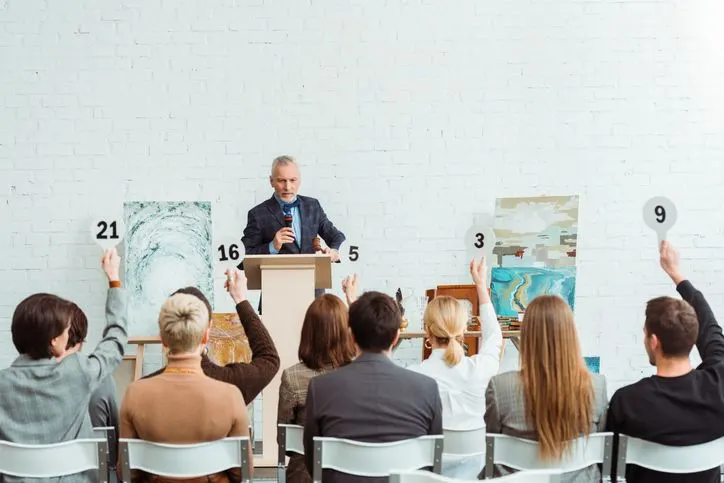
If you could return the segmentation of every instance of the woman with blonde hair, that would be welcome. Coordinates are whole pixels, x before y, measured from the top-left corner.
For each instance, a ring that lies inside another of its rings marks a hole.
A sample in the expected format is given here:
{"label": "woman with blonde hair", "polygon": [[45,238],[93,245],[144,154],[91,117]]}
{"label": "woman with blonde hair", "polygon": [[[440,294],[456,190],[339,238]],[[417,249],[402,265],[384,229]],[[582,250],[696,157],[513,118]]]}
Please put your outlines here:
{"label": "woman with blonde hair", "polygon": [[[605,410],[607,406],[606,380],[603,376],[589,372],[581,355],[573,314],[568,304],[559,296],[539,296],[528,305],[521,327],[521,370],[503,373],[492,378],[487,390],[487,405],[485,417],[488,433],[498,433],[539,441],[539,459],[554,463],[564,457],[575,439],[603,429],[605,425]],[[566,474],[563,481],[588,482],[599,482],[600,476],[598,466],[594,465],[579,471]],[[504,473],[510,471],[501,467],[496,472]]]}
{"label": "woman with blonde hair", "polygon": [[[487,269],[484,259],[471,261],[470,272],[477,291],[480,304],[482,343],[478,354],[466,358],[463,346],[463,335],[466,329],[469,315],[462,303],[452,297],[444,296],[437,297],[428,304],[423,317],[426,335],[425,345],[432,350],[430,357],[418,365],[409,368],[437,380],[443,407],[443,429],[464,430],[484,427],[485,390],[489,381],[498,371],[502,341],[502,336],[495,312],[490,300],[486,278]],[[455,478],[475,479],[484,465],[484,455],[465,458],[446,456],[443,461],[442,474]],[[481,440],[481,449],[485,447],[485,442]]]}
{"label": "woman with blonde hair", "polygon": [[[138,380],[129,385],[124,396],[120,412],[120,438],[134,438],[161,443],[184,444],[209,442],[229,437],[249,437],[249,419],[242,395],[235,386],[212,379],[204,374],[201,364],[201,354],[209,340],[210,324],[210,315],[206,306],[198,297],[185,293],[177,293],[168,298],[162,305],[158,320],[161,342],[167,350],[168,363],[162,374],[152,378]],[[245,298],[246,284],[242,273],[237,270],[227,272],[227,289],[235,300]],[[241,480],[241,468],[235,468],[203,477],[203,481],[211,483],[227,483]],[[186,480],[165,478],[134,470],[132,476],[133,483],[149,482],[162,483],[169,481],[178,483]],[[249,462],[253,461],[253,453],[249,447]],[[201,481],[200,477],[189,481]]]}

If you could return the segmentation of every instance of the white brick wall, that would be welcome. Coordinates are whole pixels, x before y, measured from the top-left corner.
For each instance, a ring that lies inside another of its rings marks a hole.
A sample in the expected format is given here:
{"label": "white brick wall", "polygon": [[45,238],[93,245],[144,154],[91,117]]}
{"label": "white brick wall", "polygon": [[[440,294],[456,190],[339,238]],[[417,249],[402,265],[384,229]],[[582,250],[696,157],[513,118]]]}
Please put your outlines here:
{"label": "white brick wall", "polygon": [[[642,313],[647,297],[673,292],[656,264],[655,237],[641,222],[641,207],[648,196],[665,194],[677,202],[681,218],[670,238],[683,248],[684,265],[720,314],[724,308],[722,202],[724,139],[724,36],[718,22],[724,12],[720,0],[615,1],[611,0],[479,1],[412,0],[264,1],[205,0],[199,1],[124,0],[113,5],[90,1],[0,0],[0,367],[8,365],[14,354],[8,331],[13,307],[30,292],[49,291],[78,300],[92,317],[92,341],[100,333],[104,287],[96,261],[100,250],[89,242],[87,230],[92,210],[101,204],[119,208],[124,200],[213,200],[215,245],[239,239],[248,208],[270,195],[266,177],[270,160],[279,153],[294,153],[304,165],[303,193],[320,198],[330,216],[361,249],[360,262],[335,268],[335,284],[352,269],[360,272],[366,289],[420,291],[437,283],[466,282],[466,255],[460,243],[475,214],[491,215],[496,196],[581,194],[581,212],[577,316],[585,355],[599,354],[611,389],[650,372],[641,347]],[[218,280],[218,299],[229,307]]]}

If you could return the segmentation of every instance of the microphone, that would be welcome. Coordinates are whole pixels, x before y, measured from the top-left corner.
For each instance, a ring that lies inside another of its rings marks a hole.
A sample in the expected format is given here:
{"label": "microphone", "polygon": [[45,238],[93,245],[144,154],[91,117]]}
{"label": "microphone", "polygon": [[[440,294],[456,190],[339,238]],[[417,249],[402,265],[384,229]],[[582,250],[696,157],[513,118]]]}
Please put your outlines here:
{"label": "microphone", "polygon": [[283,221],[284,219],[284,226],[288,228],[292,228],[293,217],[292,216],[291,212],[286,212],[285,211]]}

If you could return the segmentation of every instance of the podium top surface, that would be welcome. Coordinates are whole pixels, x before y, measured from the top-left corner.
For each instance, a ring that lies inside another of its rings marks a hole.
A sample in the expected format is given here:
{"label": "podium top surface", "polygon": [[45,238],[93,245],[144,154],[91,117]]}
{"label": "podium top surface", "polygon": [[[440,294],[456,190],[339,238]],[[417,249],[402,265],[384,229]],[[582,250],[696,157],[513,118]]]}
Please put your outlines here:
{"label": "podium top surface", "polygon": [[243,261],[244,270],[247,280],[248,289],[255,290],[261,289],[262,281],[262,276],[264,268],[275,269],[284,269],[295,270],[307,268],[315,270],[315,284],[314,288],[323,289],[331,288],[332,283],[331,278],[331,259],[329,255],[325,254],[271,254],[267,255],[246,255]]}

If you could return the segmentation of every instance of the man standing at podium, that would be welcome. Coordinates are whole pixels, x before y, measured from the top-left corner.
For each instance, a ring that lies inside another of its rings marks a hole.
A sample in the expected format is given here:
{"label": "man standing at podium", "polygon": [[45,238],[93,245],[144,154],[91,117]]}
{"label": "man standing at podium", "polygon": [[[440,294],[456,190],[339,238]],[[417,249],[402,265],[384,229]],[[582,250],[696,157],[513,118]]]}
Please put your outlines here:
{"label": "man standing at podium", "polygon": [[[345,239],[344,234],[338,230],[328,218],[317,199],[297,194],[301,181],[300,169],[294,158],[284,155],[273,159],[270,180],[274,193],[272,197],[249,210],[247,224],[241,240],[245,247],[245,253],[249,255],[268,254],[314,254],[314,239],[319,235],[328,246],[322,249],[323,253],[329,254],[333,262],[340,261],[339,248]],[[324,290],[315,290],[315,296],[320,295]]]}

